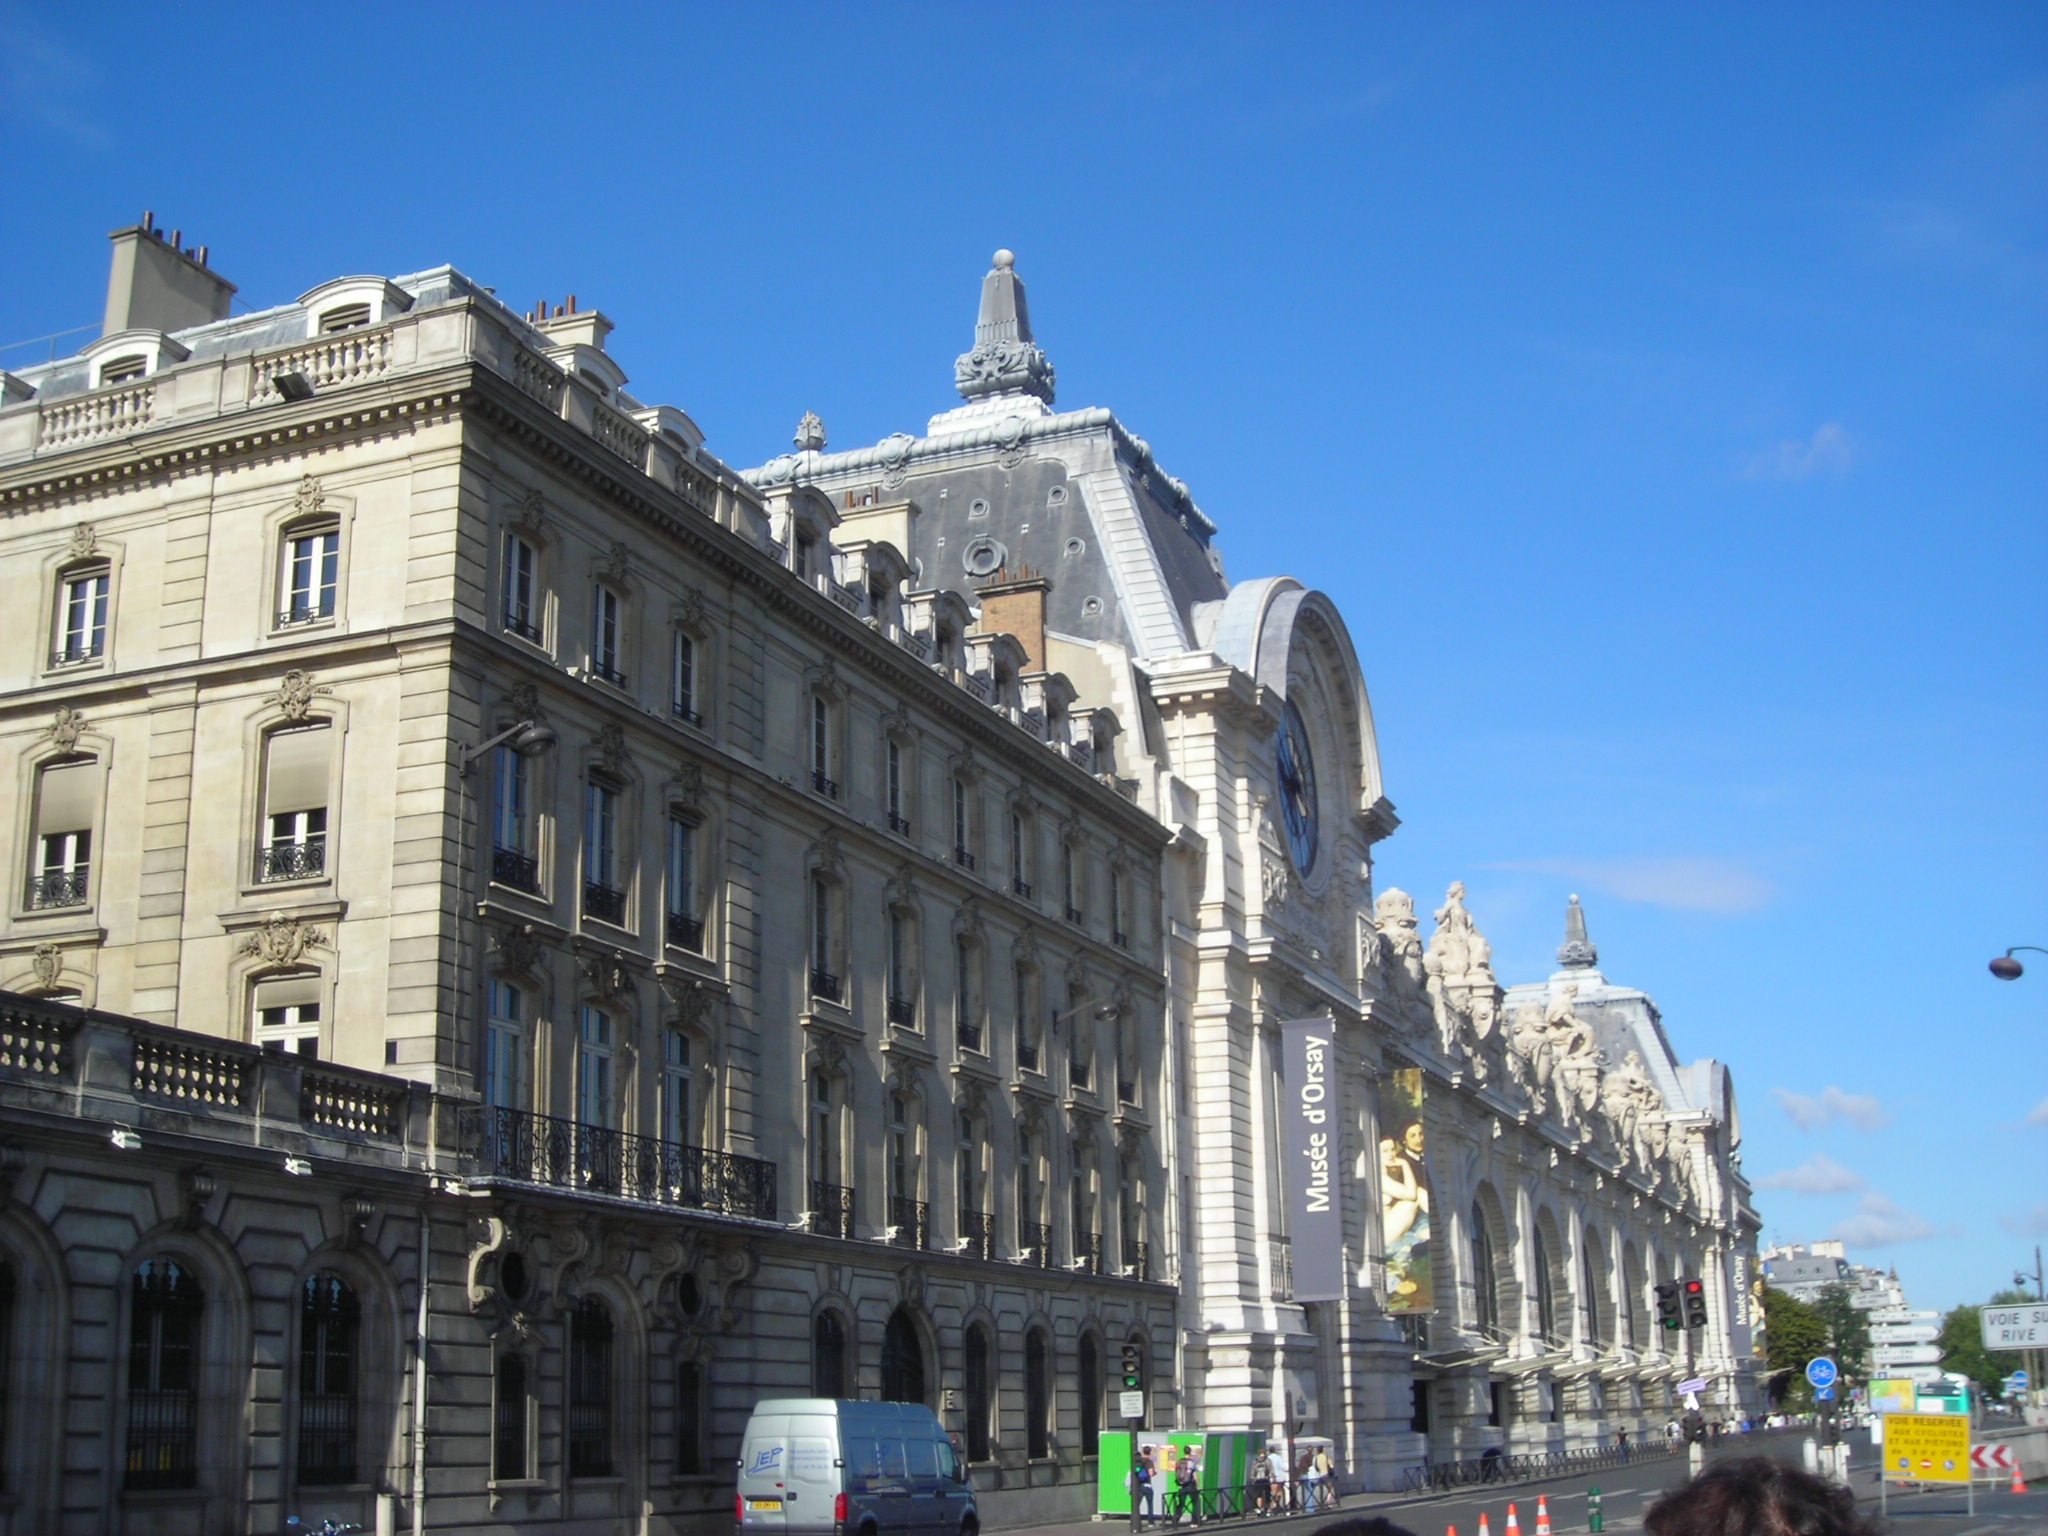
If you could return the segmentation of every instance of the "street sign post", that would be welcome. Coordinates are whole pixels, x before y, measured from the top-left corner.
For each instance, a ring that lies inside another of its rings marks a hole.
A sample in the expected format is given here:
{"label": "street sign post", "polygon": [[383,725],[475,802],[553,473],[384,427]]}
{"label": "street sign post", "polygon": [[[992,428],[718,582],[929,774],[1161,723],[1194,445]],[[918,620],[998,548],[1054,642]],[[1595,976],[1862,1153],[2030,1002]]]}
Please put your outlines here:
{"label": "street sign post", "polygon": [[1146,1410],[1145,1393],[1141,1391],[1124,1391],[1119,1394],[1119,1403],[1120,1415],[1129,1420],[1143,1419]]}
{"label": "street sign post", "polygon": [[1831,1388],[1839,1375],[1835,1361],[1828,1357],[1817,1357],[1808,1362],[1806,1369],[1806,1378],[1812,1386],[1818,1389]]}
{"label": "street sign post", "polygon": [[2013,1388],[2024,1391],[2030,1384],[2030,1378],[2028,1372],[2024,1370],[2015,1370],[2006,1378]]}
{"label": "street sign post", "polygon": [[1820,1386],[1815,1388],[1814,1396],[1817,1401],[1824,1402],[1834,1401],[1835,1391],[1832,1386]]}
{"label": "street sign post", "polygon": [[2002,1472],[2008,1474],[2017,1466],[2010,1446],[2001,1443],[1976,1445],[1971,1448],[1970,1463],[1972,1472],[1991,1476]]}
{"label": "street sign post", "polygon": [[1988,1350],[2021,1350],[2048,1347],[2048,1304],[2031,1303],[2018,1305],[1983,1306],[1979,1311],[1983,1345]]}

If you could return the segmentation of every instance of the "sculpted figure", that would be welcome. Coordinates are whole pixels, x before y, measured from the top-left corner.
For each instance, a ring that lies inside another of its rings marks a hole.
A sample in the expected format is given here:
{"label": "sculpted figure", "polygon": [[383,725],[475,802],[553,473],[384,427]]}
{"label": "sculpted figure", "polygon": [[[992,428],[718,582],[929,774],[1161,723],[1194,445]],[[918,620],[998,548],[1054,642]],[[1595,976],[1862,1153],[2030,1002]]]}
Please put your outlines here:
{"label": "sculpted figure", "polygon": [[1388,997],[1411,1028],[1426,1026],[1429,1010],[1423,947],[1412,899],[1399,889],[1390,888],[1376,900],[1374,918],[1380,942],[1383,976]]}
{"label": "sculpted figure", "polygon": [[1550,1087],[1555,1061],[1543,1012],[1533,1001],[1516,1009],[1511,1024],[1511,1047],[1514,1057],[1526,1064],[1526,1075],[1539,1102]]}

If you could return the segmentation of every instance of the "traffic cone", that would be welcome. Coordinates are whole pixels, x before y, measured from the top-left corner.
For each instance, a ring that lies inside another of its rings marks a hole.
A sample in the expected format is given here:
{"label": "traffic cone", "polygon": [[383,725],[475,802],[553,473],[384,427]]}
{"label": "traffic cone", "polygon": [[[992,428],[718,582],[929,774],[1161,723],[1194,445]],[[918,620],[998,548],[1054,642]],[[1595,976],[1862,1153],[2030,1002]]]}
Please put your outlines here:
{"label": "traffic cone", "polygon": [[1506,1523],[1504,1529],[1505,1536],[1520,1536],[1520,1529],[1517,1514],[1516,1506],[1512,1501],[1508,1506]]}
{"label": "traffic cone", "polygon": [[1547,1508],[1547,1496],[1540,1493],[1536,1521],[1535,1536],[1552,1536],[1550,1521]]}
{"label": "traffic cone", "polygon": [[2017,1457],[2015,1457],[2013,1477],[2010,1491],[2015,1494],[2027,1494],[2029,1490],[2024,1479],[2022,1470]]}
{"label": "traffic cone", "polygon": [[1478,1522],[1478,1536],[1491,1536],[1488,1516],[1486,1512],[1482,1510],[1479,1515]]}

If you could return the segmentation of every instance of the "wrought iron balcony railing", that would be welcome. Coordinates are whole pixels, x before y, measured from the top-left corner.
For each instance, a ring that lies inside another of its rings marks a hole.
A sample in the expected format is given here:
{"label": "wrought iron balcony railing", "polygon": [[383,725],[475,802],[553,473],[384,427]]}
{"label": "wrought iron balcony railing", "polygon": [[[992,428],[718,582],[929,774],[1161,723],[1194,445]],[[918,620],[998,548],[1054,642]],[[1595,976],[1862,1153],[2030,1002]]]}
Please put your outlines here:
{"label": "wrought iron balcony railing", "polygon": [[89,881],[89,864],[80,864],[68,869],[54,869],[43,871],[30,882],[29,907],[39,910],[82,906],[86,904]]}
{"label": "wrought iron balcony railing", "polygon": [[702,714],[683,702],[672,702],[671,709],[672,717],[690,726],[701,728],[704,722]]}
{"label": "wrought iron balcony railing", "polygon": [[888,815],[888,824],[890,832],[903,836],[909,836],[912,830],[911,823],[897,812],[891,811]]}
{"label": "wrought iron balcony railing", "polygon": [[70,642],[51,653],[51,666],[70,665],[99,658],[103,653],[104,645],[102,640]]}
{"label": "wrought iron balcony railing", "polygon": [[621,690],[625,689],[627,682],[626,675],[614,666],[600,660],[592,659],[589,668],[591,676]]}
{"label": "wrought iron balcony railing", "polygon": [[702,953],[704,945],[705,924],[702,920],[685,913],[671,911],[665,914],[665,937],[668,944],[694,952]]}
{"label": "wrought iron balcony railing", "polygon": [[1038,1267],[1049,1268],[1051,1264],[1052,1227],[1048,1224],[1020,1221],[1018,1227],[1018,1241],[1021,1259]]}
{"label": "wrought iron balcony railing", "polygon": [[1079,925],[1084,922],[1084,915],[1082,910],[1070,905],[1065,907],[1065,919],[1069,924]]}
{"label": "wrought iron balcony railing", "polygon": [[990,1213],[969,1209],[960,1212],[961,1234],[965,1247],[963,1251],[972,1256],[986,1260],[994,1257],[994,1216]]}
{"label": "wrought iron balcony railing", "polygon": [[850,1240],[854,1235],[855,1196],[852,1188],[813,1179],[810,1184],[812,1231],[820,1235]]}
{"label": "wrought iron balcony railing", "polygon": [[583,898],[583,912],[588,917],[614,925],[622,924],[625,908],[625,892],[598,882],[585,882]]}
{"label": "wrought iron balcony railing", "polygon": [[519,850],[495,845],[492,857],[492,882],[531,893],[538,893],[540,889],[538,858]]}
{"label": "wrought iron balcony railing", "polygon": [[963,1050],[979,1053],[984,1052],[984,1032],[978,1023],[960,1022],[956,1027],[959,1044]]}
{"label": "wrought iron balcony railing", "polygon": [[1117,947],[1126,949],[1130,947],[1129,935],[1124,931],[1120,929],[1113,931],[1112,942]]}
{"label": "wrought iron balcony railing", "polygon": [[1021,878],[1014,878],[1012,884],[1014,893],[1021,898],[1030,899],[1033,894],[1033,885],[1028,881]]}
{"label": "wrought iron balcony railing", "polygon": [[334,599],[330,596],[317,602],[307,603],[295,603],[276,614],[276,627],[282,628],[309,624],[330,619],[334,614]]}
{"label": "wrought iron balcony railing", "polygon": [[907,1028],[914,1027],[916,1015],[914,999],[892,993],[887,999],[886,1008],[886,1018],[888,1023]]}
{"label": "wrought iron balcony railing", "polygon": [[891,1196],[889,1203],[889,1223],[892,1229],[891,1242],[897,1246],[922,1250],[928,1246],[929,1230],[929,1208],[926,1202],[899,1196]]}
{"label": "wrought iron balcony railing", "polygon": [[811,777],[813,790],[835,801],[839,795],[839,784],[821,770],[814,770]]}
{"label": "wrought iron balcony railing", "polygon": [[541,643],[542,635],[540,628],[529,619],[509,610],[503,615],[502,626],[506,631],[536,644]]}
{"label": "wrought iron balcony railing", "polygon": [[258,882],[266,883],[316,878],[324,874],[326,843],[325,837],[316,837],[300,842],[281,842],[268,845],[259,852]]}
{"label": "wrought iron balcony railing", "polygon": [[976,866],[976,858],[973,852],[963,846],[956,846],[954,853],[955,862],[960,867],[970,871],[974,870]]}
{"label": "wrought iron balcony railing", "polygon": [[1040,1066],[1040,1052],[1036,1045],[1023,1042],[1019,1042],[1016,1049],[1018,1066],[1021,1070],[1038,1071]]}
{"label": "wrought iron balcony railing", "polygon": [[473,1175],[607,1195],[659,1205],[690,1208],[771,1221],[777,1218],[777,1168],[770,1162],[715,1150],[693,1147],[558,1118],[495,1106],[465,1105],[458,1109],[458,1134],[467,1169]]}
{"label": "wrought iron balcony railing", "polygon": [[1075,1267],[1079,1272],[1099,1276],[1103,1269],[1103,1235],[1096,1231],[1081,1230],[1074,1234]]}
{"label": "wrought iron balcony railing", "polygon": [[826,970],[814,967],[810,973],[810,992],[813,997],[836,1003],[842,1001],[842,981],[838,975]]}

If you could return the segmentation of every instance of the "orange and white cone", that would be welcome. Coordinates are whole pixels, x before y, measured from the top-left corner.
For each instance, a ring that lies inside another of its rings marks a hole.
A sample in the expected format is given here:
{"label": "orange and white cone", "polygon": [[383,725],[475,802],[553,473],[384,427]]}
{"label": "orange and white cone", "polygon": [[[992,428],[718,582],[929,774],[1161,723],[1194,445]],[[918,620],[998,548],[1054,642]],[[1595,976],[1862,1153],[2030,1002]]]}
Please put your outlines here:
{"label": "orange and white cone", "polygon": [[1479,1536],[1491,1536],[1488,1515],[1482,1510],[1478,1518],[1478,1530]]}
{"label": "orange and white cone", "polygon": [[1506,1523],[1504,1528],[1505,1536],[1520,1536],[1520,1529],[1517,1514],[1516,1506],[1512,1501],[1508,1506]]}
{"label": "orange and white cone", "polygon": [[1547,1508],[1547,1495],[1539,1494],[1538,1507],[1536,1521],[1535,1536],[1552,1536],[1550,1521]]}
{"label": "orange and white cone", "polygon": [[1446,1536],[1457,1536],[1455,1524],[1447,1525],[1447,1531]]}
{"label": "orange and white cone", "polygon": [[2015,1494],[2025,1494],[2029,1491],[2017,1458],[2015,1458],[2013,1477],[2010,1491]]}

